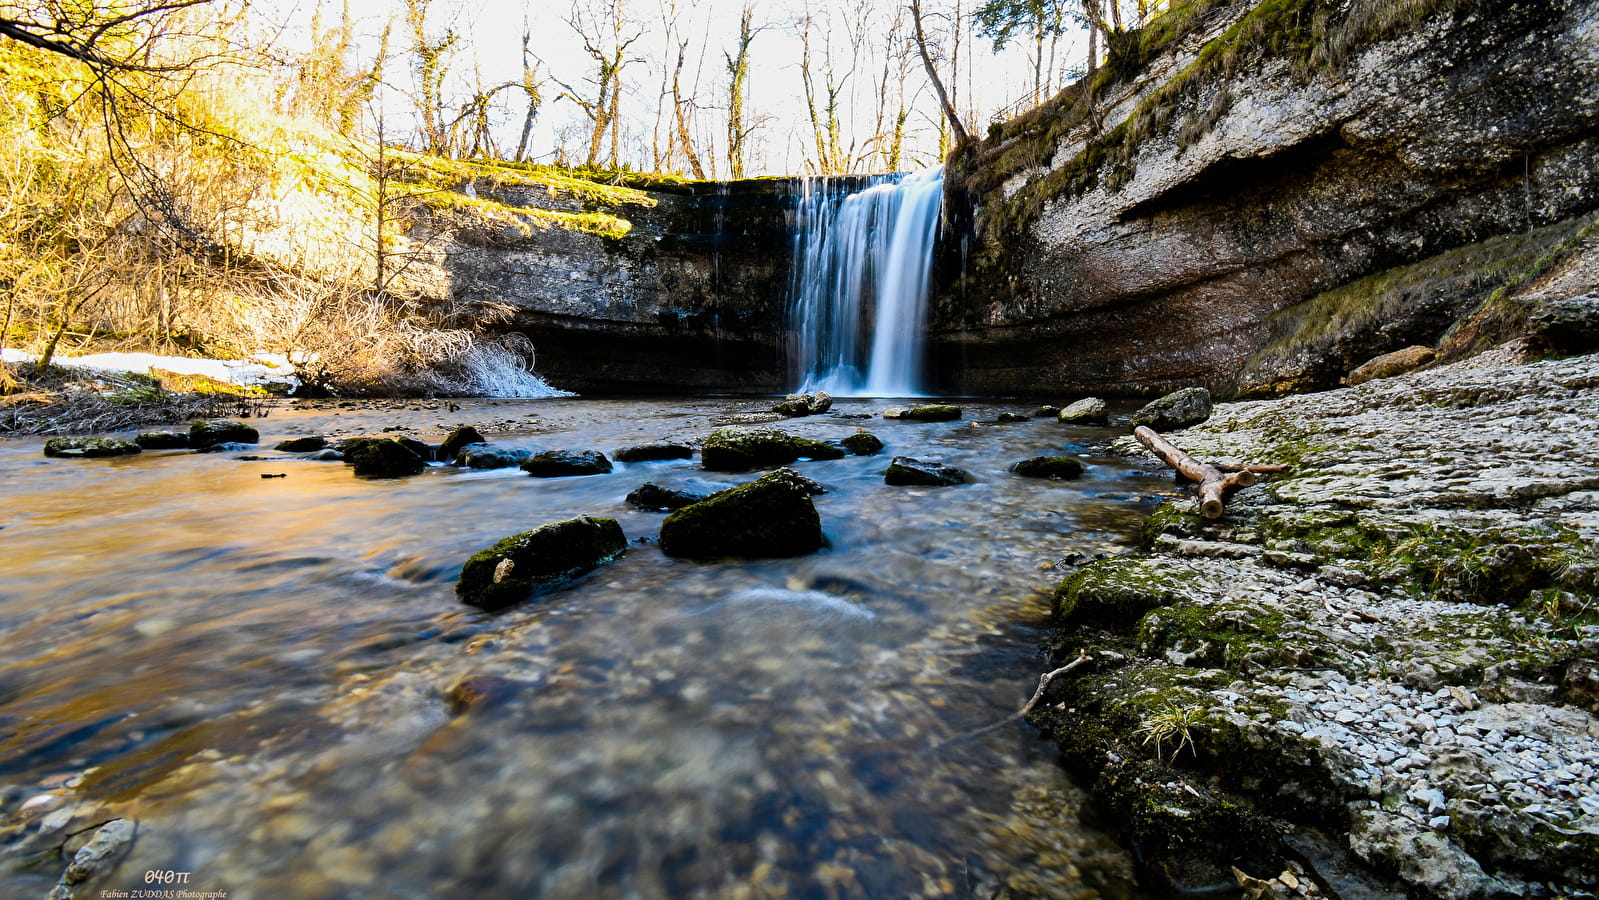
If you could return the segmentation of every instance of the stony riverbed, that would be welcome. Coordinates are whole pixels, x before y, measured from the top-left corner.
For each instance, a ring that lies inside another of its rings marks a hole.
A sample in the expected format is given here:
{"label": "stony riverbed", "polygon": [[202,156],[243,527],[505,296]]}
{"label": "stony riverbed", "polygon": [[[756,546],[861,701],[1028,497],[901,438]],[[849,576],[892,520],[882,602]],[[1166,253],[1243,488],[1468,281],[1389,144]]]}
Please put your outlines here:
{"label": "stony riverbed", "polygon": [[[1286,400],[1219,405],[1209,422],[1173,436],[1184,449],[1206,460],[1293,465],[1234,496],[1220,521],[1201,520],[1188,499],[1167,502],[1145,523],[1145,551],[1091,564],[1064,581],[1055,598],[1065,624],[1054,645],[1059,661],[1093,653],[1089,674],[1056,689],[1034,721],[1055,735],[1070,761],[1094,775],[1097,795],[1129,820],[1137,843],[1182,888],[1214,879],[1295,895],[1482,897],[1590,895],[1599,885],[1599,550],[1599,356],[1523,363],[1514,345],[1454,366]],[[1116,445],[1129,455],[1142,451],[1130,438]]]}

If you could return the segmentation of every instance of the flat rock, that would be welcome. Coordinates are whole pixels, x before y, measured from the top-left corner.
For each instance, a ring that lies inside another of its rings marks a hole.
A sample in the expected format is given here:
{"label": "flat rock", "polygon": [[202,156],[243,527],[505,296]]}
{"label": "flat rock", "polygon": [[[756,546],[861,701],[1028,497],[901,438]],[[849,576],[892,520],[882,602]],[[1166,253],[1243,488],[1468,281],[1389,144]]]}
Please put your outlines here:
{"label": "flat rock", "polygon": [[888,485],[933,486],[947,486],[965,483],[967,479],[965,473],[958,468],[934,461],[926,461],[904,456],[893,457],[884,477]]}
{"label": "flat rock", "polygon": [[621,555],[626,549],[626,537],[615,519],[580,517],[550,523],[535,529],[508,537],[471,557],[463,566],[455,591],[464,603],[491,611],[505,608],[539,593],[554,589]]}
{"label": "flat rock", "polygon": [[556,450],[533,454],[521,463],[520,468],[532,476],[543,477],[582,476],[610,473],[613,467],[609,459],[598,450]]}
{"label": "flat rock", "polygon": [[253,444],[259,442],[259,434],[256,429],[234,420],[219,419],[198,421],[192,424],[189,431],[190,445],[198,450],[218,443],[240,443]]}
{"label": "flat rock", "polygon": [[915,421],[922,421],[926,422],[959,420],[962,416],[962,408],[953,405],[936,404],[912,407],[903,411],[899,418]]}
{"label": "flat rock", "polygon": [[328,445],[327,439],[322,436],[307,436],[283,441],[275,445],[273,449],[281,452],[306,453],[324,450]]}
{"label": "flat rock", "polygon": [[708,437],[701,449],[701,464],[704,469],[716,471],[746,471],[752,469],[789,463],[801,458],[818,459],[838,459],[845,455],[844,449],[824,442],[792,435],[778,429],[734,426],[716,430]]}
{"label": "flat rock", "polygon": [[190,447],[190,439],[187,433],[171,431],[149,431],[139,433],[133,440],[144,450],[183,449]]}
{"label": "flat rock", "polygon": [[59,437],[47,440],[43,449],[43,454],[48,457],[71,458],[89,458],[108,457],[137,454],[143,451],[141,446],[135,442],[122,440],[98,438]]}
{"label": "flat rock", "polygon": [[522,448],[486,443],[466,445],[459,450],[452,463],[457,466],[478,469],[491,469],[515,467],[530,459],[537,451],[532,448]]}
{"label": "flat rock", "polygon": [[671,443],[659,443],[626,447],[615,450],[612,455],[613,460],[626,463],[683,459],[692,459],[693,449],[686,445]]}

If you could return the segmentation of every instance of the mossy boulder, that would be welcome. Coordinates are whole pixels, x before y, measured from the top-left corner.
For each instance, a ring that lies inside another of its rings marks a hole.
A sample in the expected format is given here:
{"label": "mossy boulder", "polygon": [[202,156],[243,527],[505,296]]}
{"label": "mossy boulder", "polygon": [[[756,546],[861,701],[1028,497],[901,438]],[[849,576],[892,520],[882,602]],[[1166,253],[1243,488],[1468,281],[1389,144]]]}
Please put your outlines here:
{"label": "mossy boulder", "polygon": [[666,555],[699,559],[730,557],[791,557],[813,552],[825,544],[819,516],[811,499],[812,485],[790,470],[782,469],[765,474],[753,482],[725,490],[676,511],[663,521],[660,536],[661,549]]}
{"label": "mossy boulder", "polygon": [[61,437],[48,439],[43,448],[43,454],[48,457],[69,458],[85,458],[108,457],[137,454],[143,451],[140,445],[132,441],[98,438]]}
{"label": "mossy boulder", "polygon": [[315,452],[327,448],[328,442],[324,436],[308,436],[281,441],[272,448],[280,452],[304,453]]}
{"label": "mossy boulder", "polygon": [[1084,474],[1084,466],[1081,461],[1071,457],[1053,456],[1040,456],[1019,461],[1009,468],[1012,472],[1025,477],[1048,479],[1078,479]]}
{"label": "mossy boulder", "polygon": [[1061,407],[1046,404],[1038,407],[1034,414],[1034,418],[1053,418],[1058,416],[1061,411]]}
{"label": "mossy boulder", "polygon": [[438,450],[438,459],[446,461],[452,461],[456,459],[460,451],[468,445],[486,443],[484,436],[476,428],[469,426],[465,426],[453,430],[448,434]]}
{"label": "mossy boulder", "polygon": [[685,445],[670,443],[659,443],[619,448],[611,456],[617,461],[631,463],[635,462],[658,461],[681,459],[692,459],[694,449]]}
{"label": "mossy boulder", "polygon": [[1157,431],[1166,431],[1184,428],[1201,423],[1209,418],[1213,410],[1212,398],[1209,391],[1202,387],[1191,387],[1172,392],[1146,405],[1132,415],[1129,421],[1130,427],[1147,426]]}
{"label": "mossy boulder", "polygon": [[705,495],[663,487],[652,483],[645,483],[628,494],[624,500],[630,504],[641,509],[656,511],[674,511],[705,499]]}
{"label": "mossy boulder", "polygon": [[1003,412],[998,415],[995,421],[999,423],[1018,423],[1030,421],[1030,416],[1023,414],[1011,412]]}
{"label": "mossy boulder", "polygon": [[454,465],[462,467],[478,469],[493,469],[519,466],[533,456],[536,451],[531,448],[519,448],[487,443],[465,445],[460,449],[454,458]]}
{"label": "mossy boulder", "polygon": [[613,470],[612,462],[598,450],[558,450],[536,453],[522,462],[519,468],[535,477],[550,477],[583,476],[609,473]]}
{"label": "mossy boulder", "polygon": [[423,471],[427,465],[425,460],[407,447],[392,439],[367,438],[346,442],[344,452],[345,462],[353,466],[355,474],[359,477],[378,478],[392,478],[414,475]]}
{"label": "mossy boulder", "polygon": [[149,431],[139,433],[134,440],[141,448],[147,450],[184,449],[190,447],[190,439],[186,433],[170,431]]}
{"label": "mossy boulder", "polygon": [[962,408],[951,405],[923,405],[909,408],[903,411],[899,418],[912,421],[929,422],[959,420],[962,416]]}
{"label": "mossy boulder", "polygon": [[1062,582],[1053,595],[1052,606],[1055,615],[1065,622],[1082,622],[1104,627],[1128,628],[1152,610],[1186,600],[1185,573],[1158,556],[1102,559],[1086,566]]}
{"label": "mossy boulder", "polygon": [[1103,399],[1091,397],[1077,401],[1058,411],[1057,420],[1065,424],[1102,425],[1108,423],[1108,405]]}
{"label": "mossy boulder", "polygon": [[876,455],[884,449],[884,443],[874,435],[868,432],[857,432],[838,441],[839,445],[853,455],[861,456]]}
{"label": "mossy boulder", "polygon": [[783,465],[801,458],[818,459],[839,459],[846,454],[842,448],[812,439],[798,437],[778,429],[733,426],[716,430],[708,437],[701,449],[702,468],[715,471],[743,471],[770,466]]}
{"label": "mossy boulder", "polygon": [[189,431],[190,445],[197,449],[203,449],[212,445],[226,443],[254,444],[259,442],[259,434],[257,430],[238,421],[221,419],[223,420],[201,420],[192,424]]}
{"label": "mossy boulder", "polygon": [[818,392],[814,394],[803,394],[791,395],[772,407],[772,411],[788,417],[800,417],[818,414],[825,412],[831,408],[833,400],[826,392]]}
{"label": "mossy boulder", "polygon": [[395,441],[410,450],[425,461],[432,461],[438,459],[438,452],[439,448],[413,437],[403,435],[394,437]]}
{"label": "mossy boulder", "polygon": [[533,530],[511,536],[474,555],[463,566],[455,591],[464,603],[490,611],[506,608],[535,594],[551,590],[621,555],[626,550],[626,537],[615,519],[580,517],[550,523]]}
{"label": "mossy boulder", "polygon": [[958,468],[934,461],[926,461],[904,456],[893,457],[884,475],[886,484],[900,486],[949,486],[965,483],[967,479],[965,473]]}

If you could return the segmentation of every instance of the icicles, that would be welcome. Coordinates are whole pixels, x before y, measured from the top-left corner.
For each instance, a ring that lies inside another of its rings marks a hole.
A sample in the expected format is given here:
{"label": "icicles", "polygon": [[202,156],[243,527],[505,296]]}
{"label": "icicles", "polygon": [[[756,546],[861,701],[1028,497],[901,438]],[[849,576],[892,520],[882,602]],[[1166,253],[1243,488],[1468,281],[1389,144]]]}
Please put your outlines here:
{"label": "icicles", "polygon": [[858,193],[849,194],[829,181],[805,181],[796,218],[791,306],[791,342],[800,391],[822,390],[844,396],[919,396],[927,293],[942,194],[942,169],[929,169],[896,182],[886,175]]}

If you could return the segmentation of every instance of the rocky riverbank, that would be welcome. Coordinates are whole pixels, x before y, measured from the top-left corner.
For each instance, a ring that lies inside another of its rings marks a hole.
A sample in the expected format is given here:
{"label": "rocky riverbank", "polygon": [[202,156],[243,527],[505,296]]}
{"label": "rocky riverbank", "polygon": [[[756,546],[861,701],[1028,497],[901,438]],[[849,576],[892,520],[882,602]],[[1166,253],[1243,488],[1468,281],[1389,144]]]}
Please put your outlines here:
{"label": "rocky riverbank", "polygon": [[[1052,689],[1031,720],[1055,738],[1071,764],[1091,774],[1097,798],[1127,824],[1133,844],[1157,875],[1186,890],[1233,882],[1285,896],[1590,896],[1599,886],[1599,586],[1599,355],[1527,363],[1513,344],[1459,364],[1345,389],[1278,400],[1220,405],[1208,423],[1173,435],[1182,448],[1205,460],[1293,465],[1234,496],[1222,520],[1201,520],[1186,497],[1163,504],[1145,525],[1145,551],[1089,564],[1065,579],[1054,597],[1061,628],[1051,649],[1058,665],[1090,653],[1093,662]],[[1119,449],[1142,452],[1129,438]]]}

